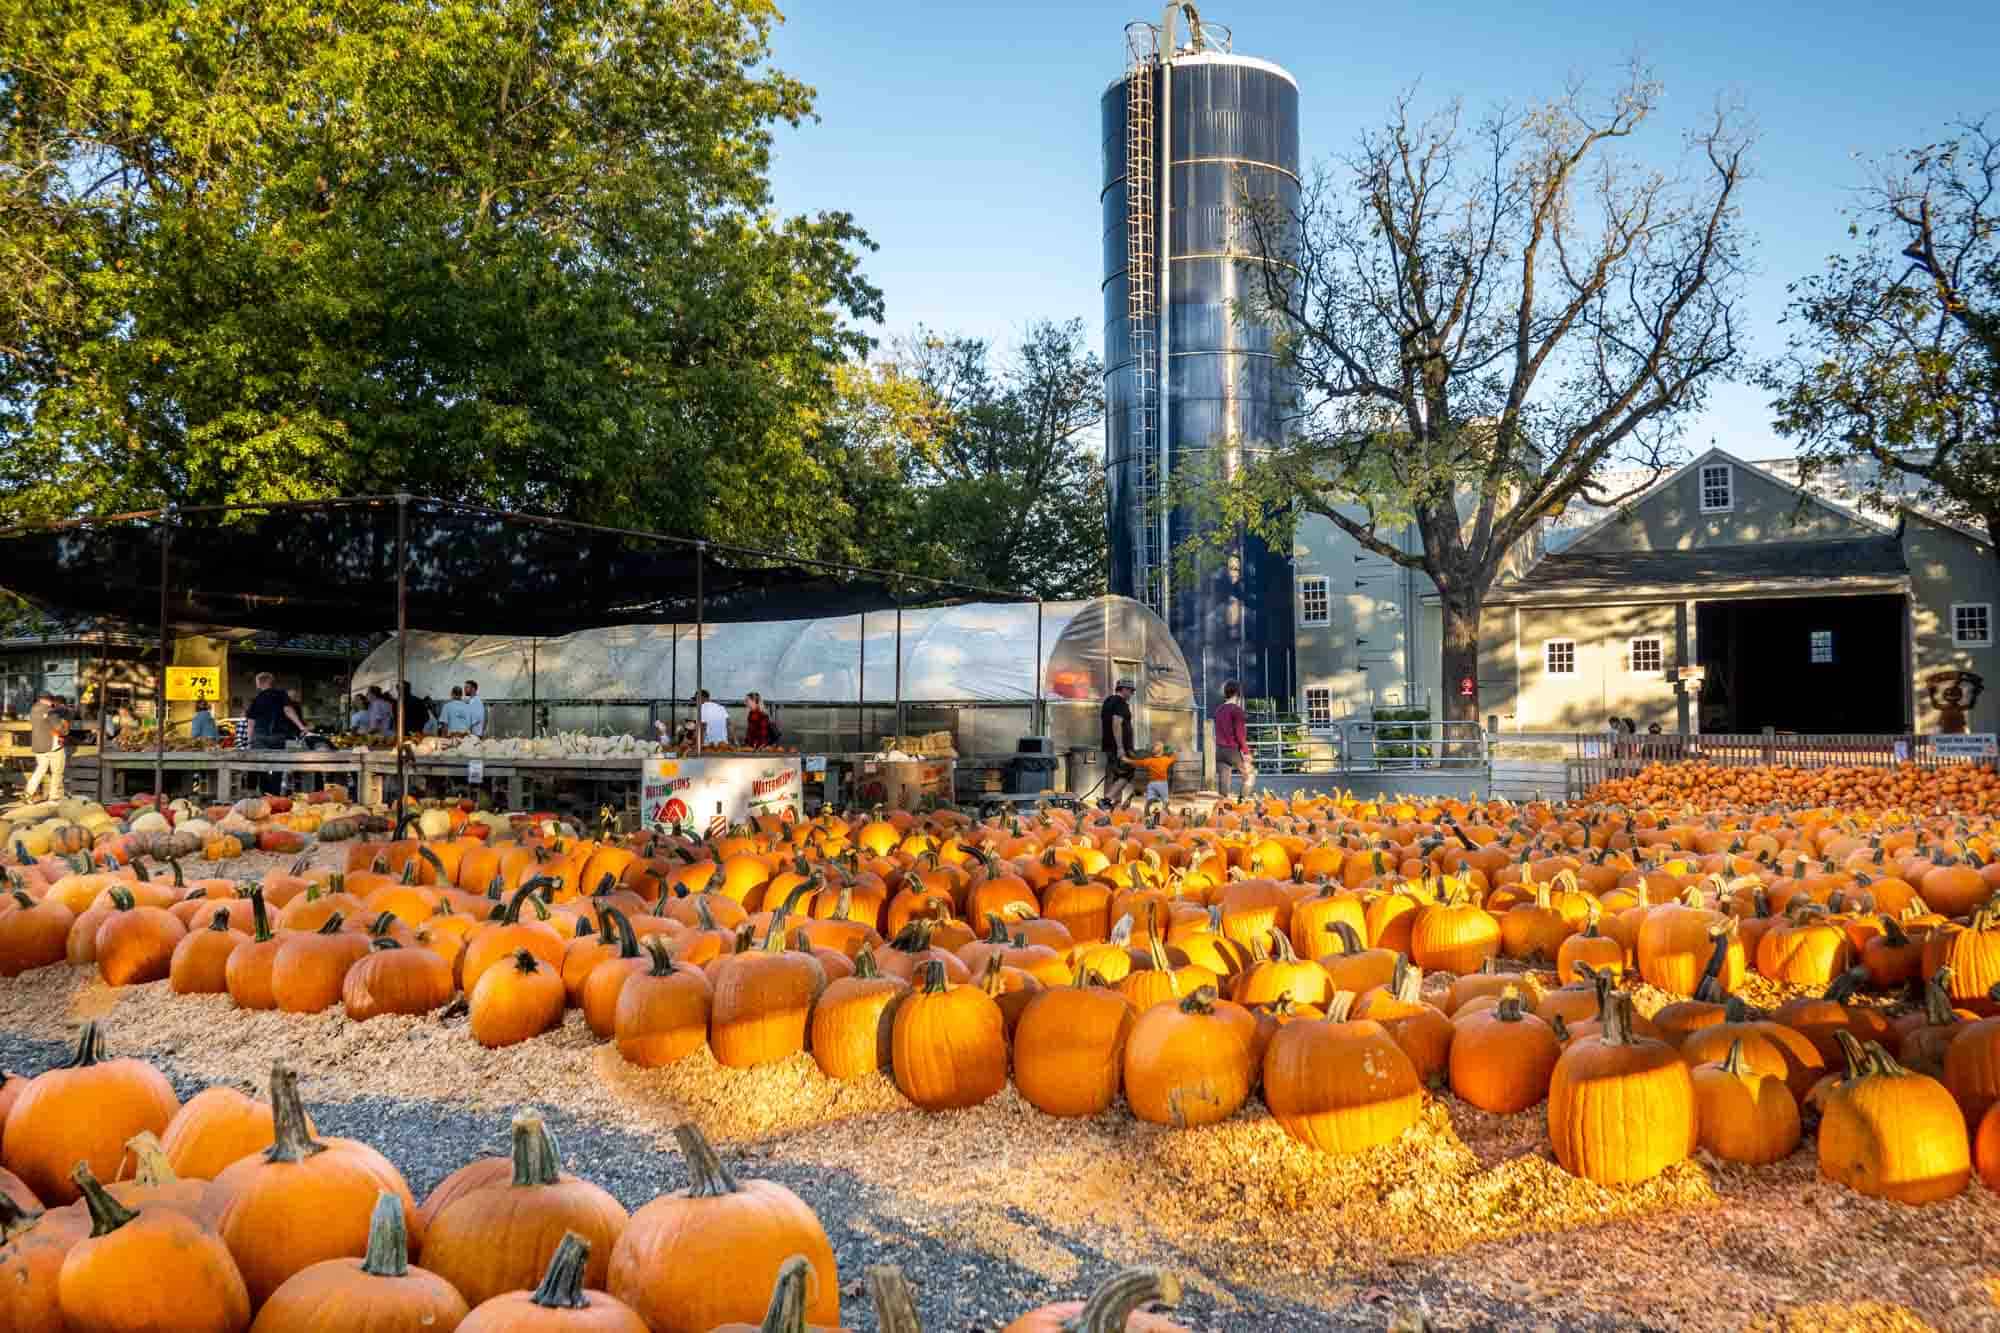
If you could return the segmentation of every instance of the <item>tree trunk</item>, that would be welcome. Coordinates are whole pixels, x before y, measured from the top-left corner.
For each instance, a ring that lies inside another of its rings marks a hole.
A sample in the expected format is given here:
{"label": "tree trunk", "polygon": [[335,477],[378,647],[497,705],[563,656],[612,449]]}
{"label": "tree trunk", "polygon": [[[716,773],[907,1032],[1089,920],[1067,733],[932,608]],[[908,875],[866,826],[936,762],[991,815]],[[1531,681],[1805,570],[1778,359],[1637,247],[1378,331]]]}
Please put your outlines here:
{"label": "tree trunk", "polygon": [[1441,684],[1443,695],[1438,715],[1444,720],[1478,722],[1480,718],[1478,648],[1482,598],[1460,591],[1446,592],[1442,597]]}

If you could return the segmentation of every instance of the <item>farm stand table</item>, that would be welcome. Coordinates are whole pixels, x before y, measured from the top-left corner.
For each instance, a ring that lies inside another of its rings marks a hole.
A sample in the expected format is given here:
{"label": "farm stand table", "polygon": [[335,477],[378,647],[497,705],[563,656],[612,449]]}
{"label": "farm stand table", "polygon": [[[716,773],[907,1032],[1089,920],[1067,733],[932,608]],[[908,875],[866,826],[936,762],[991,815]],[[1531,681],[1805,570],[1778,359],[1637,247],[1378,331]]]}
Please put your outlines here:
{"label": "farm stand table", "polygon": [[[255,781],[253,775],[268,772],[301,776],[340,777],[354,790],[363,771],[360,757],[348,752],[272,750],[168,751],[159,763],[165,774],[191,775],[193,788],[211,796],[216,803],[227,803],[237,799],[237,778]],[[79,791],[97,791],[101,769],[109,779],[107,797],[123,797],[136,786],[150,788],[156,757],[153,753],[136,751],[72,757],[68,765],[65,784]]]}

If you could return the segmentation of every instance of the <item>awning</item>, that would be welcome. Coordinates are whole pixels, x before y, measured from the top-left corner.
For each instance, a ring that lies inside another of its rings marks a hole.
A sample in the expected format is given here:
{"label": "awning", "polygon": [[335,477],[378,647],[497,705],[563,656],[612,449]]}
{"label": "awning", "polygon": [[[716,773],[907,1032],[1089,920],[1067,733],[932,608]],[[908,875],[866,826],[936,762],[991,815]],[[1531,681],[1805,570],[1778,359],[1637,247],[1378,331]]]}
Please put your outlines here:
{"label": "awning", "polygon": [[[551,636],[607,625],[721,623],[819,617],[968,600],[982,592],[918,579],[889,581],[886,576],[729,548],[413,498],[407,503],[407,624],[425,630]],[[166,619],[174,626],[232,626],[291,633],[354,634],[394,629],[397,621],[398,505],[391,497],[241,511],[206,510],[0,533],[0,585],[39,607],[153,625],[161,619],[162,535],[168,533]]]}

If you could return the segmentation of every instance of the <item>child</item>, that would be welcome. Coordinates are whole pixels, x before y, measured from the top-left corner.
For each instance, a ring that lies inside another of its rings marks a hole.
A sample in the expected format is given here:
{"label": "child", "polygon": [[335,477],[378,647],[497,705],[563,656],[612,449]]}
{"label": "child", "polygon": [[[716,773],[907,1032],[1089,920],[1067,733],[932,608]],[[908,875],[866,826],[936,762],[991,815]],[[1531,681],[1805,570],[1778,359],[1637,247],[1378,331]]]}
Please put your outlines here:
{"label": "child", "polygon": [[1170,795],[1170,779],[1174,758],[1163,743],[1155,746],[1154,753],[1149,756],[1134,756],[1131,761],[1134,766],[1142,770],[1149,779],[1143,796],[1148,803],[1157,800],[1165,804]]}

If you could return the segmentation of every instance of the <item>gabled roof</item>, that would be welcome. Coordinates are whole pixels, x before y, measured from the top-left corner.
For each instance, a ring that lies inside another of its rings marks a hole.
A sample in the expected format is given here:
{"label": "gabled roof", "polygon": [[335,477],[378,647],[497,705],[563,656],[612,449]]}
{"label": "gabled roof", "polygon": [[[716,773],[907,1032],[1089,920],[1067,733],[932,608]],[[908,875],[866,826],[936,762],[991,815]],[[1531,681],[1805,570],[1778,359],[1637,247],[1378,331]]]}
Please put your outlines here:
{"label": "gabled roof", "polygon": [[1589,553],[1568,551],[1547,555],[1519,580],[1494,588],[1487,605],[1677,600],[1687,597],[1790,595],[1829,590],[1898,590],[1909,576],[1900,541],[1893,534],[1862,539],[1712,546],[1666,551]]}
{"label": "gabled roof", "polygon": [[1567,551],[1584,544],[1703,465],[1717,462],[1726,463],[1744,470],[1816,507],[1883,534],[1893,533],[1894,527],[1809,489],[1803,488],[1761,465],[1742,459],[1719,448],[1711,448],[1679,468],[1663,476],[1638,494],[1610,510],[1600,519],[1557,544],[1544,539],[1550,552]]}

